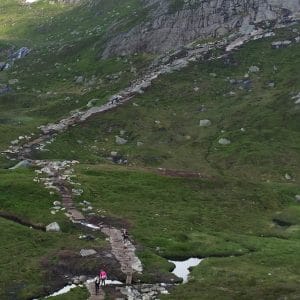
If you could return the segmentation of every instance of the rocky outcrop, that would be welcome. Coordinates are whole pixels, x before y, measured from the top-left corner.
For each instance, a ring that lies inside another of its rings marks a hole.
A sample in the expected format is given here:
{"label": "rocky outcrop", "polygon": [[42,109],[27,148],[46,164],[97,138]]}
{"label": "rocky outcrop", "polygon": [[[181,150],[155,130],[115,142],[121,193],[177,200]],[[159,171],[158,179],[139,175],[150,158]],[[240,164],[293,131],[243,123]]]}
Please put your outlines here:
{"label": "rocky outcrop", "polygon": [[120,33],[109,40],[101,56],[105,58],[116,55],[126,55],[138,52],[144,52],[161,53],[187,44],[197,39],[222,36],[237,30],[244,32],[250,31],[254,29],[255,24],[267,21],[281,22],[290,15],[299,13],[300,9],[300,0],[193,0],[183,1],[175,6],[174,1],[166,0],[143,0],[145,7],[149,10],[148,17],[145,21],[135,26],[127,32]]}

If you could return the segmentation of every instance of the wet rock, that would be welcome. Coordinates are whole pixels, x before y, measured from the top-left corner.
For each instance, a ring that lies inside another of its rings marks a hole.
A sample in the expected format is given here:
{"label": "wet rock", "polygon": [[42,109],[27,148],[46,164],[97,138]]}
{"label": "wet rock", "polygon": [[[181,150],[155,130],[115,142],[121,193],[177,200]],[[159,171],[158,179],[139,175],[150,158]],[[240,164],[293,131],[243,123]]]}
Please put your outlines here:
{"label": "wet rock", "polygon": [[29,48],[25,47],[21,47],[20,49],[13,53],[10,57],[10,59],[20,59],[24,57],[29,54],[30,50]]}
{"label": "wet rock", "polygon": [[49,232],[60,232],[61,230],[59,224],[57,222],[53,222],[46,226],[46,231]]}

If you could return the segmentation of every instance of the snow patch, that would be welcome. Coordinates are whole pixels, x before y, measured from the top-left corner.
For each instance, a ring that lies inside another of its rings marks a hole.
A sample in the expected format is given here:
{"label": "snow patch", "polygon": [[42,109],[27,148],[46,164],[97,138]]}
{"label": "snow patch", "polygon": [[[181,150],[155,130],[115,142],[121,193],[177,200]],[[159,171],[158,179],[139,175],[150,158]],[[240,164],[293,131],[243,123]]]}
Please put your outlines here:
{"label": "snow patch", "polygon": [[190,258],[184,261],[174,261],[170,260],[168,261],[174,264],[175,264],[175,269],[171,272],[178,277],[182,278],[184,283],[188,282],[188,277],[190,273],[189,268],[197,266],[203,259],[195,258]]}
{"label": "snow patch", "polygon": [[73,289],[77,287],[77,285],[73,284],[72,285],[68,285],[59,290],[60,291],[55,292],[52,294],[46,297],[47,298],[48,298],[60,295],[65,294],[69,292]]}

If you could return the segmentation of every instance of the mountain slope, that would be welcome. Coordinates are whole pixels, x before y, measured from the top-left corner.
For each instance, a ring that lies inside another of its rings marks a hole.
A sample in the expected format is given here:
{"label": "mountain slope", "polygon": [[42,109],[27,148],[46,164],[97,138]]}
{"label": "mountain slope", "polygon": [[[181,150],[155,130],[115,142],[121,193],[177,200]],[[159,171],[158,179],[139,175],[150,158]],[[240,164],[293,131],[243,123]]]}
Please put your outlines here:
{"label": "mountain slope", "polygon": [[[1,267],[0,299],[29,299],[48,295],[72,281],[78,282],[78,275],[94,276],[103,265],[111,278],[124,282],[126,277],[114,255],[109,242],[103,235],[70,221],[61,195],[69,191],[76,211],[97,227],[101,224],[115,230],[127,228],[143,267],[143,274],[134,274],[132,289],[137,300],[157,283],[168,283],[169,295],[161,295],[160,299],[297,299],[300,292],[299,255],[300,237],[299,182],[300,144],[299,135],[300,67],[300,24],[287,17],[298,10],[299,1],[210,1],[211,6],[207,7],[207,1],[166,1],[105,0],[99,1],[39,1],[31,5],[25,5],[18,1],[2,1],[0,41],[1,45],[0,60],[11,65],[0,72],[0,81],[5,91],[0,96],[0,131],[1,165],[0,176]],[[181,260],[191,257],[205,258],[192,272],[188,284],[172,286],[178,279],[169,272],[175,267],[166,260]],[[54,233],[35,230],[23,224],[40,224],[43,228],[51,222],[58,222],[62,232]],[[56,299],[87,299],[87,289],[79,288]],[[108,286],[103,289],[109,298],[126,298],[124,291]],[[12,62],[10,56],[23,46],[29,49],[28,55]],[[81,257],[81,249],[95,249],[97,256]],[[72,119],[70,125],[57,130],[58,121]],[[22,158],[22,167],[10,170]],[[108,101],[109,110],[98,111]],[[219,32],[224,23],[227,31]],[[157,54],[170,48],[169,53]],[[70,167],[62,170],[59,165]],[[219,34],[227,37],[218,39]]]}

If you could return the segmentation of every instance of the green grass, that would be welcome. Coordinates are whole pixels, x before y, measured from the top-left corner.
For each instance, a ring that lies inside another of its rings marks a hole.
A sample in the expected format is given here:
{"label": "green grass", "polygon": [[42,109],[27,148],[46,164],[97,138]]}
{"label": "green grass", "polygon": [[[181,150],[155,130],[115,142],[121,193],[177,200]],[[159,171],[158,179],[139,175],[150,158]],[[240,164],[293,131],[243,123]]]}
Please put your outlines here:
{"label": "green grass", "polygon": [[[170,265],[162,261],[160,257],[179,259],[191,257],[210,257],[192,272],[195,279],[188,284],[177,288],[168,299],[200,299],[210,299],[215,296],[219,299],[232,297],[236,299],[242,297],[249,299],[266,295],[274,296],[295,295],[299,292],[297,285],[300,279],[296,261],[299,261],[299,209],[294,205],[293,196],[296,190],[296,186],[287,187],[283,185],[252,182],[225,177],[212,180],[188,179],[164,177],[138,169],[131,169],[89,165],[78,167],[77,172],[85,190],[82,198],[92,202],[93,206],[101,210],[102,214],[114,216],[129,221],[131,225],[130,231],[136,241],[143,246],[139,255],[146,269],[143,279],[150,282],[159,278],[170,270]],[[281,227],[272,222],[274,218],[285,218],[292,220],[293,227]],[[247,287],[251,281],[255,283],[253,287]],[[288,218],[288,212],[293,212]]]}
{"label": "green grass", "polygon": [[[277,31],[275,38],[250,42],[225,60],[194,63],[184,70],[160,77],[147,92],[115,110],[95,117],[85,123],[58,136],[55,142],[47,148],[51,151],[36,154],[36,158],[66,159],[78,159],[81,163],[77,169],[78,180],[83,184],[84,195],[76,200],[89,200],[102,214],[126,220],[130,225],[130,233],[138,244],[138,254],[146,268],[141,280],[149,282],[164,280],[172,267],[165,258],[208,257],[192,273],[193,278],[188,284],[177,286],[171,294],[162,299],[297,299],[299,292],[300,209],[294,198],[299,192],[300,160],[299,109],[290,98],[300,91],[300,60],[299,43],[284,49],[273,50],[270,45],[273,40],[286,39],[296,36],[291,29]],[[37,126],[60,119],[72,110],[83,108],[92,99],[101,104],[140,75],[154,56],[143,54],[99,60],[109,30],[114,27],[112,35],[124,31],[146,19],[147,13],[137,0],[106,0],[93,6],[76,7],[43,1],[30,6],[23,6],[17,1],[3,0],[0,5],[0,44],[1,48],[0,61],[4,60],[8,48],[26,46],[33,50],[27,57],[15,63],[12,69],[0,73],[0,82],[4,84],[11,79],[18,79],[13,93],[0,96],[0,151],[6,149],[11,141],[22,135],[37,131]],[[63,232],[57,235],[38,231],[1,219],[0,258],[1,269],[0,299],[26,299],[45,294],[49,289],[45,282],[53,283],[42,264],[47,258],[54,266],[58,261],[59,251],[77,251],[86,244],[77,238],[81,232],[61,213],[51,216],[50,209],[57,196],[51,195],[39,185],[33,182],[34,174],[33,169],[12,171],[4,169],[15,163],[0,156],[0,209],[32,222],[46,224],[58,220]],[[171,178],[154,174],[157,167],[197,171],[207,175],[206,179]],[[239,85],[229,83],[230,79],[242,79],[251,65],[259,66],[260,72],[250,75],[251,89],[241,89]],[[128,168],[106,162],[111,151],[117,151],[120,157],[128,160]],[[87,299],[86,289],[76,289],[68,294],[54,299]],[[88,81],[95,77],[95,84],[75,84],[75,76],[82,76]],[[125,145],[116,145],[115,138],[120,132],[129,142]],[[208,128],[199,127],[200,119],[210,119],[213,125]],[[182,8],[182,1],[172,1],[171,12]],[[218,145],[220,137],[229,138],[232,143],[227,146]],[[89,243],[89,247],[103,247],[103,240]],[[283,177],[287,173],[293,177],[289,182]],[[275,83],[274,89],[268,86],[269,81]],[[207,110],[201,112],[202,104]]]}
{"label": "green grass", "polygon": [[[297,179],[299,159],[299,110],[290,98],[300,89],[299,82],[295,80],[299,73],[299,45],[294,45],[286,49],[274,50],[270,47],[272,39],[250,42],[230,58],[231,66],[222,60],[208,63],[204,62],[192,65],[184,70],[159,78],[145,94],[133,100],[138,106],[129,103],[110,113],[95,117],[80,127],[73,128],[60,136],[49,148],[50,152],[40,157],[76,158],[88,163],[103,162],[111,151],[115,151],[128,160],[130,165],[157,166],[178,169],[195,170],[210,174],[221,172],[250,177],[258,177],[263,180],[274,179],[282,181],[285,173],[291,173]],[[228,79],[243,79],[251,64],[259,66],[261,70],[258,74],[250,74],[251,90],[239,89],[239,85],[230,84]],[[128,140],[127,145],[116,145],[115,136],[120,134],[121,130],[125,131],[124,138]],[[210,119],[213,125],[207,129],[199,127],[199,119]],[[218,140],[222,137],[228,138],[233,142],[227,147],[219,145]],[[272,89],[266,85],[272,80],[276,85]],[[203,104],[208,111],[202,112],[198,111]],[[217,78],[210,76],[211,72],[217,73]],[[137,147],[137,142],[143,142],[142,146]],[[275,64],[278,69],[275,73],[273,68]],[[198,92],[193,91],[195,87],[199,88]],[[235,91],[233,97],[228,94]],[[240,131],[244,128],[245,132]]]}
{"label": "green grass", "polygon": [[51,299],[56,300],[74,300],[72,299],[81,300],[85,300],[90,296],[85,288],[79,288],[81,287],[73,289],[71,291],[63,295],[56,296],[51,298]]}

